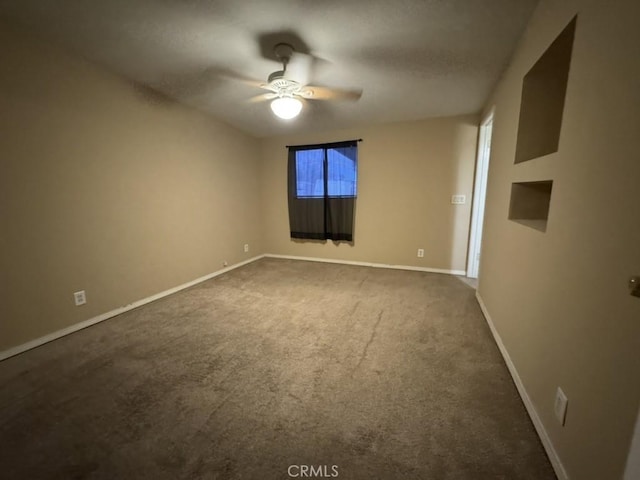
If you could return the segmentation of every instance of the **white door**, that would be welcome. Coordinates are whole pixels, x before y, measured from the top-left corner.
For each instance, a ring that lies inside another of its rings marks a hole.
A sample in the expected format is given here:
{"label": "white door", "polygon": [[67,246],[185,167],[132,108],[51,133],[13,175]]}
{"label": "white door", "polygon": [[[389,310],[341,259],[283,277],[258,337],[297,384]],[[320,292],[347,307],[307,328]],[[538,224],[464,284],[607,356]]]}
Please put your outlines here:
{"label": "white door", "polygon": [[481,247],[485,203],[489,163],[491,147],[491,138],[493,119],[493,110],[482,123],[480,128],[474,192],[473,201],[470,239],[467,266],[467,277],[474,278],[478,277],[480,265]]}

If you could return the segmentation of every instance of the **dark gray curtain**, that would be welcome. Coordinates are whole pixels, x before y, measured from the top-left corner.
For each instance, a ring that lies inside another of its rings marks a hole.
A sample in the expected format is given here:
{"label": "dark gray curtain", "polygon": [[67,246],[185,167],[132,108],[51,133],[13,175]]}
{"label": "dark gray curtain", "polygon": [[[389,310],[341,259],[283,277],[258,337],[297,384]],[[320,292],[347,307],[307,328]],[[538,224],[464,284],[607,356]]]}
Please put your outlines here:
{"label": "dark gray curtain", "polygon": [[[353,175],[357,175],[357,140],[317,145],[290,146],[288,153],[288,191],[290,228],[291,238],[342,241],[353,242],[354,215],[356,195],[355,180],[353,184],[353,188],[341,189],[340,182],[330,180],[329,174],[335,176],[340,174],[335,172],[331,173],[331,169],[339,170],[338,162],[332,162],[331,156],[341,151],[340,157],[351,159],[353,166]],[[297,162],[298,152],[313,150],[316,155],[322,163],[321,173],[323,184],[315,193],[303,196],[300,191]]]}

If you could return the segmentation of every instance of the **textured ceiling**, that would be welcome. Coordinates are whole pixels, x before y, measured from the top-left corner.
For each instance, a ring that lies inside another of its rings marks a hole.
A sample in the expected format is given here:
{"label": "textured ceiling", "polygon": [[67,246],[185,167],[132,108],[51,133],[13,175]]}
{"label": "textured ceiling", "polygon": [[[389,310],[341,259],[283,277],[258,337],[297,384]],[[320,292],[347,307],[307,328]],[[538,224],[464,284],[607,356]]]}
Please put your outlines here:
{"label": "textured ceiling", "polygon": [[[207,112],[255,136],[261,136],[478,112],[508,61],[538,0],[206,0],[0,0],[0,17],[50,39],[119,74]],[[238,75],[266,81],[268,74],[279,69],[278,63],[270,58],[273,45],[280,40],[295,42],[297,50],[305,51],[317,58],[311,80],[314,85],[362,89],[362,96],[358,102],[308,101],[298,119],[286,121],[275,118],[266,103],[251,103],[246,100],[264,91],[233,78]]]}

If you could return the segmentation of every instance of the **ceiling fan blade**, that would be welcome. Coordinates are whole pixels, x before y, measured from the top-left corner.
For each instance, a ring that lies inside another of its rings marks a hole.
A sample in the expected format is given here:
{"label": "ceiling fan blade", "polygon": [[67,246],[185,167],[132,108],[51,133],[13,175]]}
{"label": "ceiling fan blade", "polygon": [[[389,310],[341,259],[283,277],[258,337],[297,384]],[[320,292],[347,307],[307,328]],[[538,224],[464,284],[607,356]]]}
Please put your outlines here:
{"label": "ceiling fan blade", "polygon": [[262,94],[252,97],[247,101],[250,103],[257,103],[267,101],[278,97],[278,94],[271,92],[270,93],[266,93]]}
{"label": "ceiling fan blade", "polygon": [[356,101],[360,99],[362,95],[362,89],[349,90],[345,89],[333,88],[316,86],[306,85],[300,93],[301,97],[311,100],[337,100]]}
{"label": "ceiling fan blade", "polygon": [[224,67],[210,67],[205,70],[205,75],[211,77],[216,77],[239,82],[251,87],[260,88],[264,86],[265,82],[260,80],[255,79],[226,68]]}

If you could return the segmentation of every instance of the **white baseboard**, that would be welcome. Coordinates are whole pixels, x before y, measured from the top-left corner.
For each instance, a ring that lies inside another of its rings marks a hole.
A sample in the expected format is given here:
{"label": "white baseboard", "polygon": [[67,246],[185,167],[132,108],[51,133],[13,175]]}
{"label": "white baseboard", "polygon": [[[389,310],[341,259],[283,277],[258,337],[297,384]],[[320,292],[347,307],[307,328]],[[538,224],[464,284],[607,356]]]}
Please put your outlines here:
{"label": "white baseboard", "polygon": [[[1,352],[0,353],[0,361],[19,354],[80,330],[180,291],[265,257],[352,265],[372,267],[457,275],[465,275],[465,270],[452,270],[400,265],[394,265],[365,262],[331,259],[271,254],[263,254],[214,272],[199,278],[94,317]],[[480,295],[476,291],[476,297],[494,338],[504,359],[523,402],[541,440],[559,480],[570,480],[552,443],[531,401],[515,367],[497,331]]]}
{"label": "white baseboard", "polygon": [[536,410],[527,392],[515,366],[512,361],[508,352],[499,334],[496,329],[489,313],[479,293],[476,290],[476,297],[480,307],[487,322],[497,345],[503,357],[522,400],[538,434],[549,458],[553,468],[559,480],[569,480],[568,475]]}
{"label": "white baseboard", "polygon": [[17,346],[0,352],[0,361],[19,354],[80,330],[159,299],[215,277],[229,271],[265,257],[343,264],[381,268],[408,270],[436,273],[459,275],[466,275],[464,270],[451,270],[398,265],[391,265],[375,263],[305,257],[269,254],[263,254],[225,268],[183,284],[110,311],[80,322]]}
{"label": "white baseboard", "polygon": [[9,349],[0,352],[0,361],[19,354],[75,332],[149,303],[185,289],[262,258],[265,255],[260,255],[224,268],[191,281],[137,301],[127,305],[110,311],[46,335]]}
{"label": "white baseboard", "polygon": [[310,257],[284,255],[272,254],[265,254],[264,257],[317,262],[341,264],[370,267],[377,268],[394,269],[425,272],[458,275],[466,275],[465,270],[454,270],[433,268],[402,265],[398,265],[375,263],[356,261]]}

